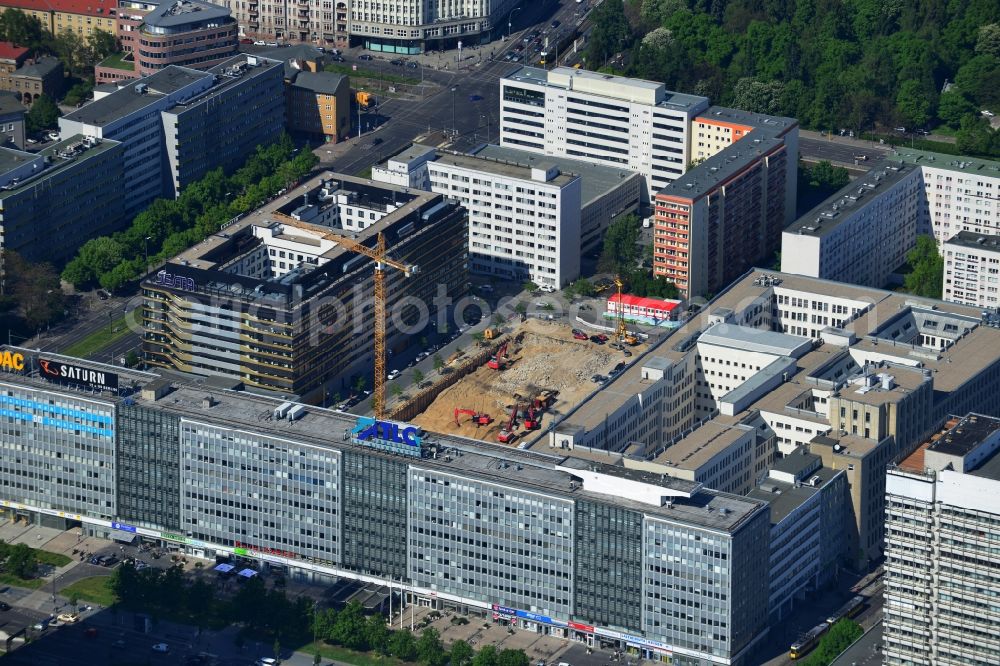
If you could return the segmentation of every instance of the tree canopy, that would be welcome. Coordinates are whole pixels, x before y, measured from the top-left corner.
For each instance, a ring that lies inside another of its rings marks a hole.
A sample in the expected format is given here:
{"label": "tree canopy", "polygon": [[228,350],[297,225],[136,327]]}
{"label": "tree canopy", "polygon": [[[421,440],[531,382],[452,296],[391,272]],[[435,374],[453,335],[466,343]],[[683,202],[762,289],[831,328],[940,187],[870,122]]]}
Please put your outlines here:
{"label": "tree canopy", "polygon": [[943,259],[938,251],[937,243],[932,236],[922,235],[917,238],[915,247],[910,251],[907,257],[911,270],[905,277],[905,287],[908,292],[918,296],[940,299],[942,294],[944,264]]}
{"label": "tree canopy", "polygon": [[268,146],[258,146],[256,153],[234,174],[226,176],[220,167],[188,186],[176,200],[157,199],[146,209],[135,217],[130,227],[113,235],[94,238],[86,243],[64,269],[62,278],[78,286],[94,284],[113,291],[130,281],[138,279],[147,269],[147,251],[150,265],[165,260],[216,232],[223,223],[256,208],[278,191],[308,174],[318,159],[310,150],[296,151],[291,139],[285,135],[277,142]]}
{"label": "tree canopy", "polygon": [[[629,49],[624,74],[664,82],[669,89],[706,95],[717,103],[755,111],[796,117],[806,128],[868,130],[903,125],[912,130],[946,124],[957,130],[965,117],[978,118],[984,108],[1000,114],[1000,4],[993,0],[915,0],[911,2],[876,0],[630,0],[615,2],[603,2],[594,12],[587,62],[593,70],[602,66],[610,55]],[[990,129],[989,152],[1000,155],[1000,138]],[[945,93],[946,82],[953,84]]]}

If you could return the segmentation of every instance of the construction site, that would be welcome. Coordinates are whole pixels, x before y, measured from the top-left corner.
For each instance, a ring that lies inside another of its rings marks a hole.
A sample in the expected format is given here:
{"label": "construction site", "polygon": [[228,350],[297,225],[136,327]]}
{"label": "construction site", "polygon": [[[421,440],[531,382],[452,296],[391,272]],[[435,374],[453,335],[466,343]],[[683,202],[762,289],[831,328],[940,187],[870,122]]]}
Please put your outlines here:
{"label": "construction site", "polygon": [[433,387],[422,402],[431,401],[418,413],[408,416],[408,420],[430,431],[459,435],[514,446],[529,440],[548,427],[552,420],[580,402],[610,376],[621,370],[644,350],[645,346],[630,336],[631,344],[618,345],[616,338],[600,335],[591,336],[562,322],[539,319],[529,319],[522,322],[511,322],[506,330],[495,332],[497,343],[489,347],[485,353],[458,361],[449,370],[459,377],[445,388]]}

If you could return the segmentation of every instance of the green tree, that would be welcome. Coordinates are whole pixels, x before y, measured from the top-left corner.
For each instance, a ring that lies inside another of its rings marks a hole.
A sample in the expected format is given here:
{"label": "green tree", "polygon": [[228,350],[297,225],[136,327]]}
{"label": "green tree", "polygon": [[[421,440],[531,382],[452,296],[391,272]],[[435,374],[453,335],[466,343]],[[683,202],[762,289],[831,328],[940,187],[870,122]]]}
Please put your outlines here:
{"label": "green tree", "polygon": [[355,394],[359,394],[363,393],[366,389],[367,385],[367,381],[365,377],[360,375],[355,379],[353,387]]}
{"label": "green tree", "polygon": [[318,609],[314,610],[312,618],[312,627],[314,636],[321,640],[329,640],[333,637],[333,632],[337,617],[336,611],[330,608],[320,610]]}
{"label": "green tree", "polygon": [[944,265],[935,240],[931,235],[919,235],[915,247],[908,253],[907,257],[911,270],[905,277],[905,287],[908,292],[918,296],[940,299],[942,294],[942,286]]}
{"label": "green tree", "polygon": [[519,301],[515,306],[515,312],[520,315],[524,315],[527,311],[527,305],[523,302]]}
{"label": "green tree", "polygon": [[835,660],[841,653],[862,636],[864,632],[860,625],[849,619],[841,619],[830,628],[820,641],[818,645],[808,657],[800,663],[804,666],[827,666]]}
{"label": "green tree", "polygon": [[443,666],[446,660],[447,654],[443,648],[438,631],[432,627],[427,627],[422,632],[417,642],[417,650],[420,661],[428,666]]}
{"label": "green tree", "polygon": [[389,652],[393,656],[404,661],[414,661],[417,656],[417,650],[416,643],[411,632],[407,629],[401,629],[393,632],[389,640]]}
{"label": "green tree", "polygon": [[823,160],[817,163],[810,168],[810,186],[832,191],[839,189],[845,186],[850,182],[849,173],[845,168],[835,167],[828,161]]}
{"label": "green tree", "polygon": [[389,392],[392,397],[398,399],[400,395],[404,392],[398,383],[393,383],[390,387]]}
{"label": "green tree", "polygon": [[82,35],[71,29],[66,29],[51,40],[51,48],[71,75],[78,76],[84,75],[93,62],[92,56],[86,40]]}
{"label": "green tree", "polygon": [[949,126],[956,129],[959,127],[963,117],[976,114],[975,106],[958,88],[954,88],[941,94],[939,100],[937,116]]}
{"label": "green tree", "polygon": [[23,543],[12,546],[8,553],[5,565],[7,571],[18,578],[27,579],[34,577],[37,569],[38,561],[37,557],[33,549]]}
{"label": "green tree", "polygon": [[66,307],[65,298],[61,289],[59,277],[49,263],[32,263],[25,260],[16,252],[0,250],[2,254],[2,263],[7,282],[6,288],[19,316],[29,330],[34,331],[57,321],[63,317]]}
{"label": "green tree", "polygon": [[58,108],[51,98],[42,93],[33,103],[25,117],[25,123],[26,131],[30,134],[34,134],[46,129],[51,129],[56,127],[60,113]]}
{"label": "green tree", "polygon": [[986,155],[990,154],[994,139],[995,131],[991,129],[989,123],[983,118],[977,115],[969,115],[962,118],[959,129],[956,135],[956,146],[961,153],[972,155]]}
{"label": "green tree", "polygon": [[776,114],[781,112],[784,93],[784,85],[779,81],[760,81],[753,77],[744,77],[737,81],[732,93],[733,97],[732,105],[737,108],[755,113]]}
{"label": "green tree", "polygon": [[424,374],[420,369],[415,368],[412,372],[412,378],[415,385],[420,386],[423,382],[425,378]]}
{"label": "green tree", "polygon": [[599,67],[610,57],[624,48],[626,41],[631,35],[622,0],[604,0],[591,14],[592,29],[588,41],[588,61]]}
{"label": "green tree", "polygon": [[571,291],[583,297],[592,297],[597,293],[592,283],[588,280],[584,278],[580,278],[573,282],[570,288]]}
{"label": "green tree", "polygon": [[497,666],[529,666],[529,661],[527,656],[523,650],[509,649],[504,649],[497,655]]}
{"label": "green tree", "polygon": [[117,41],[113,33],[99,29],[94,29],[86,39],[86,43],[89,50],[90,60],[91,63],[97,63],[119,50]]}
{"label": "green tree", "polygon": [[475,652],[467,642],[463,640],[456,640],[452,645],[450,651],[450,660],[451,666],[468,666],[475,654]]}
{"label": "green tree", "polygon": [[966,62],[957,72],[955,78],[955,83],[961,91],[965,94],[981,109],[1000,104],[1000,57],[992,55],[984,54],[975,56]]}
{"label": "green tree", "polygon": [[897,94],[896,101],[897,110],[908,127],[924,128],[932,116],[933,90],[928,90],[924,84],[917,80],[912,79],[903,82]]}
{"label": "green tree", "polygon": [[24,46],[33,48],[37,47],[42,43],[44,35],[44,29],[40,21],[35,17],[29,15],[18,9],[6,9],[0,16],[0,33],[3,41],[8,41],[20,46]]}
{"label": "green tree", "polygon": [[439,354],[435,354],[433,358],[433,366],[434,370],[440,372],[443,368],[445,364],[444,360]]}
{"label": "green tree", "polygon": [[638,217],[632,213],[617,218],[610,224],[605,234],[602,253],[598,261],[598,269],[603,272],[618,273],[625,273],[635,265],[637,256],[637,244],[640,234],[640,222]]}
{"label": "green tree", "polygon": [[484,645],[478,652],[472,660],[472,666],[498,666],[498,657],[496,647],[492,645]]}
{"label": "green tree", "polygon": [[366,646],[366,625],[361,606],[357,601],[353,601],[337,614],[331,637],[333,641],[350,649],[363,650]]}
{"label": "green tree", "polygon": [[386,654],[389,648],[390,632],[383,617],[380,613],[376,613],[367,617],[364,629],[366,643],[370,649],[381,654]]}

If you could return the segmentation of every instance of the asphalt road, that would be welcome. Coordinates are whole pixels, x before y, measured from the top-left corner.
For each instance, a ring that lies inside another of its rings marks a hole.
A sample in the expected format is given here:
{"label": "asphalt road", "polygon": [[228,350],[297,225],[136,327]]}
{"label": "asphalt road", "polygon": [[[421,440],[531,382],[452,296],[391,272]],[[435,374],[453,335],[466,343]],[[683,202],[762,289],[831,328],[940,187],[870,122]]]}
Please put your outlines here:
{"label": "asphalt road", "polygon": [[[800,137],[799,142],[800,161],[819,161],[824,160],[841,165],[856,165],[860,168],[867,170],[871,161],[879,158],[891,150],[891,146],[874,145],[869,142],[853,141],[849,143],[843,139],[838,137],[832,140]],[[867,157],[867,161],[855,158],[862,155]]]}

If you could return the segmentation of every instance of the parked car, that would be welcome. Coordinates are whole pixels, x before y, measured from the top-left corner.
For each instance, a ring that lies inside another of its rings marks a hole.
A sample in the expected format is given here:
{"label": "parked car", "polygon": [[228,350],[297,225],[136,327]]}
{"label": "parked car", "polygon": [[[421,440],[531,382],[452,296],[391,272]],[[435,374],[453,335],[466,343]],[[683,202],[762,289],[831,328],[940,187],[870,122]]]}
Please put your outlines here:
{"label": "parked car", "polygon": [[152,651],[159,653],[163,653],[164,654],[169,653],[170,649],[169,645],[165,643],[157,643],[152,646]]}
{"label": "parked car", "polygon": [[390,61],[390,65],[397,66],[403,66],[405,62],[401,59],[394,59]]}
{"label": "parked car", "polygon": [[587,340],[588,338],[587,334],[582,331],[578,329],[573,329],[572,332],[574,339],[581,340]]}
{"label": "parked car", "polygon": [[7,611],[11,610],[11,606],[8,603],[4,602],[0,602],[0,611]]}
{"label": "parked car", "polygon": [[394,369],[388,373],[387,378],[387,379],[392,380],[396,379],[401,374],[399,370],[398,369]]}
{"label": "parked car", "polygon": [[78,613],[63,613],[57,616],[57,618],[60,622],[69,623],[71,624],[79,621],[80,617]]}
{"label": "parked car", "polygon": [[550,23],[550,27],[553,29],[558,28],[561,24],[559,20],[554,20]]}
{"label": "parked car", "polygon": [[372,55],[368,54],[362,54],[359,56],[359,60],[366,61],[370,61],[374,59]]}
{"label": "parked car", "polygon": [[407,61],[406,63],[406,67],[415,69],[419,66],[417,62],[413,61]]}
{"label": "parked car", "polygon": [[590,337],[590,341],[596,344],[604,344],[605,340],[602,340],[600,336],[596,335],[591,335]]}

